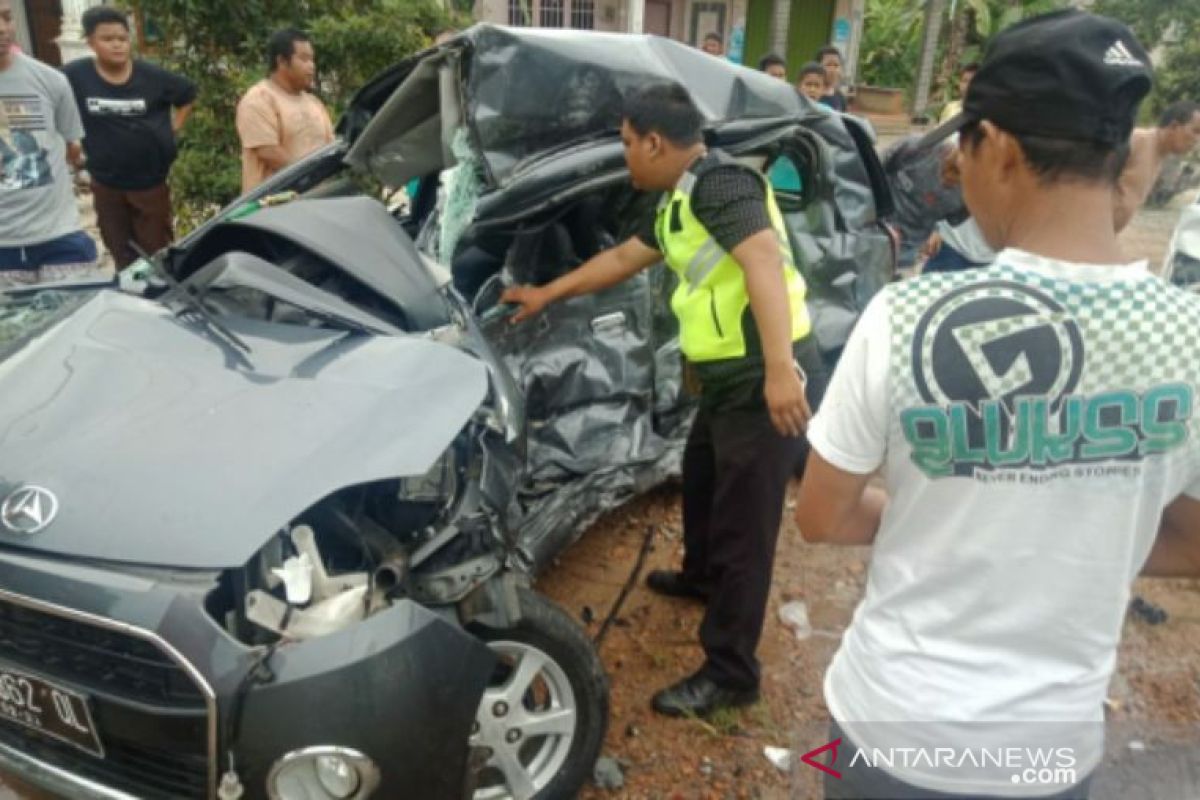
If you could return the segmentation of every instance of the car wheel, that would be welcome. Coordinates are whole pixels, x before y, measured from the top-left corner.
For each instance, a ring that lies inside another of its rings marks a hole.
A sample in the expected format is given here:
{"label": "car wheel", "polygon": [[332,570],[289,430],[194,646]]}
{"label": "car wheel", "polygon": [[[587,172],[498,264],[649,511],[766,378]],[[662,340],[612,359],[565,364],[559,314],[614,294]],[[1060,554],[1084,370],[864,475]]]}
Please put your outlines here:
{"label": "car wheel", "polygon": [[555,800],[575,797],[590,775],[604,740],[608,719],[608,681],[594,647],[580,626],[553,603],[531,590],[519,589],[521,620],[515,627],[502,629],[473,626],[471,631],[487,642],[500,660],[480,704],[471,739],[472,747],[482,748],[487,760],[479,774],[474,800]]}

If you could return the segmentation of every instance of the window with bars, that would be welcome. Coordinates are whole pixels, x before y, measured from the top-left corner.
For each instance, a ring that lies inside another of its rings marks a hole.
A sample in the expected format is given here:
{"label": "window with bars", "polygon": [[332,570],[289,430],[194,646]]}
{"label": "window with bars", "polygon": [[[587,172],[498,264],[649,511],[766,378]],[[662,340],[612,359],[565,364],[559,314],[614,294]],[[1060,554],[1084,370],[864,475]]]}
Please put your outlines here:
{"label": "window with bars", "polygon": [[594,28],[595,16],[595,4],[594,0],[572,0],[571,17],[571,27],[576,29],[591,30]]}
{"label": "window with bars", "polygon": [[508,0],[508,24],[512,26],[527,26],[532,24],[532,0]]}
{"label": "window with bars", "polygon": [[508,24],[514,26],[530,26],[536,23],[539,27],[561,28],[569,26],[576,29],[591,30],[595,28],[595,0],[508,0]]}
{"label": "window with bars", "polygon": [[564,27],[565,23],[565,0],[540,0],[539,19],[539,27],[558,28]]}

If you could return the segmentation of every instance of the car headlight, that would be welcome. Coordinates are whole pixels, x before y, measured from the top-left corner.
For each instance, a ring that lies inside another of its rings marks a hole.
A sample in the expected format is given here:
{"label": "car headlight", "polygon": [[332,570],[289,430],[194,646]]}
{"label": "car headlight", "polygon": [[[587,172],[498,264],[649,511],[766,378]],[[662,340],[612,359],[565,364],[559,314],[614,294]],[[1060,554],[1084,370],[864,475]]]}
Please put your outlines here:
{"label": "car headlight", "polygon": [[333,746],[319,746],[293,751],[280,758],[273,766],[267,780],[268,796],[273,800],[366,800],[378,786],[380,779],[379,769],[371,759],[353,749]]}
{"label": "car headlight", "polygon": [[330,754],[317,757],[315,764],[317,777],[322,787],[337,800],[345,800],[352,797],[361,784],[361,778],[356,768],[346,759],[339,755]]}

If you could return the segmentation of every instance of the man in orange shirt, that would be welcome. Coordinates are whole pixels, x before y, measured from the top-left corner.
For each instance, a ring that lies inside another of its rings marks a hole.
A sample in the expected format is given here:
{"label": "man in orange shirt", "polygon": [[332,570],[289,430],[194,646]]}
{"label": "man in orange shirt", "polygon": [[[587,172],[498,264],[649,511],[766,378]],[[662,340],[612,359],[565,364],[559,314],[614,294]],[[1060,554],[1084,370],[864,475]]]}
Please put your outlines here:
{"label": "man in orange shirt", "polygon": [[323,103],[311,92],[315,77],[315,54],[310,38],[300,31],[288,29],[276,32],[269,40],[267,52],[270,75],[249,89],[239,102],[237,110],[237,127],[242,146],[243,191],[249,191],[283,168],[333,141],[334,133],[331,118]]}

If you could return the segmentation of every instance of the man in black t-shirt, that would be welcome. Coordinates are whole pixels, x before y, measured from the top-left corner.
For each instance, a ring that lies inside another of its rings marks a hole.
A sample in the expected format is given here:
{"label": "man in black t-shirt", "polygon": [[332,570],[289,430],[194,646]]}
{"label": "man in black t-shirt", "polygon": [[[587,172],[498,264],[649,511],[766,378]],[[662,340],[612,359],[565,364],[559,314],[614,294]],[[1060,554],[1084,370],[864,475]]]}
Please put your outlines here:
{"label": "man in black t-shirt", "polygon": [[79,106],[86,133],[84,146],[102,240],[121,270],[138,258],[130,240],[148,252],[156,252],[173,239],[171,202],[166,180],[176,154],[175,136],[190,113],[197,90],[191,81],[157,66],[131,57],[129,25],[125,14],[109,5],[90,8],[82,17],[84,32],[96,58],[75,60],[64,68]]}

